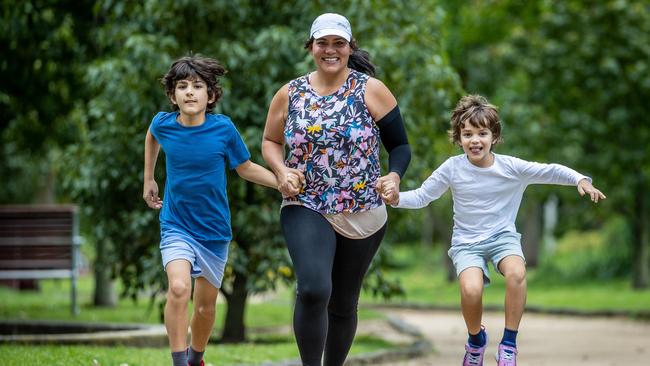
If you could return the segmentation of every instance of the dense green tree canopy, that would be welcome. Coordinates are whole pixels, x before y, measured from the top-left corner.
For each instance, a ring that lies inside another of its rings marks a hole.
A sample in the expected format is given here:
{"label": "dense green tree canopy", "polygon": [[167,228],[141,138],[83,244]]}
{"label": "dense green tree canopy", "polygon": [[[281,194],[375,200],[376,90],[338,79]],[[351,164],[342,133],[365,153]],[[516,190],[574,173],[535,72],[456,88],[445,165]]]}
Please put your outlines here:
{"label": "dense green tree canopy", "polygon": [[[459,152],[446,139],[450,111],[461,93],[482,93],[499,106],[506,129],[506,142],[500,151],[532,160],[561,162],[593,176],[596,183],[610,197],[598,210],[587,210],[587,203],[574,198],[563,200],[564,225],[598,226],[618,212],[633,229],[632,244],[636,252],[635,285],[648,286],[649,143],[648,98],[650,91],[650,5],[643,1],[611,0],[587,4],[579,1],[426,1],[370,0],[333,3],[324,1],[191,1],[149,0],[138,2],[105,0],[87,1],[42,1],[2,2],[0,80],[0,174],[3,178],[0,202],[32,202],[44,187],[63,182],[57,198],[79,203],[83,208],[85,233],[98,249],[98,266],[110,267],[126,284],[125,294],[135,297],[144,288],[162,289],[165,283],[159,260],[157,212],[150,211],[141,200],[144,135],[155,112],[170,109],[159,80],[174,59],[193,52],[217,58],[229,69],[223,80],[225,94],[216,111],[231,116],[252,153],[252,160],[261,163],[260,142],[268,105],[275,91],[289,80],[310,71],[314,66],[303,46],[312,20],[323,11],[341,12],[350,19],[358,45],[369,52],[378,67],[377,75],[394,93],[402,110],[414,156],[401,188],[414,188],[448,157]],[[241,321],[247,294],[273,289],[279,280],[291,281],[292,275],[278,226],[279,193],[247,183],[232,174],[228,183],[234,235],[224,289],[234,321],[224,336],[239,340],[244,337]],[[392,211],[388,240],[416,240],[423,227],[412,223],[435,218],[434,224],[449,227],[450,204],[447,196],[428,211],[414,212]],[[396,292],[394,284],[384,281],[378,270],[371,273],[369,282],[380,295]],[[162,189],[164,178],[164,154],[160,155],[156,178]],[[534,191],[533,201],[545,197],[547,191]]]}
{"label": "dense green tree canopy", "polygon": [[[157,81],[175,58],[193,52],[215,57],[227,67],[228,73],[224,79],[225,94],[216,111],[232,117],[252,153],[254,161],[261,162],[260,145],[268,104],[276,90],[291,79],[312,70],[312,61],[303,47],[312,19],[326,9],[326,3],[308,2],[296,4],[262,3],[150,1],[141,3],[122,3],[99,1],[94,8],[94,17],[102,21],[92,31],[100,55],[85,66],[81,75],[89,93],[86,101],[77,104],[70,116],[80,128],[79,140],[68,148],[65,155],[66,187],[73,200],[82,204],[87,218],[88,231],[97,242],[100,264],[110,265],[126,284],[126,294],[134,296],[143,288],[162,283],[157,246],[158,227],[155,212],[149,211],[141,201],[142,141],[151,118],[156,111],[168,108],[168,102]],[[391,11],[399,2],[377,2],[376,8],[353,3],[334,10],[346,14],[353,24],[355,35],[361,47],[369,51],[380,68],[378,75],[398,97],[410,127],[432,136],[439,130],[429,126],[442,126],[445,112],[458,88],[454,72],[446,65],[439,38],[418,32],[419,27],[437,28],[442,18],[441,10],[433,6],[427,10],[428,18],[417,17],[416,6],[404,13]],[[234,235],[227,274],[222,291],[229,303],[227,321],[223,336],[231,340],[244,338],[241,322],[247,294],[273,289],[278,280],[291,280],[292,274],[278,225],[279,193],[244,182],[234,174],[228,181]],[[398,290],[374,271],[370,282],[377,293],[387,296]],[[163,163],[159,162],[158,183],[164,180]],[[426,91],[434,91],[434,98],[428,97]],[[416,52],[423,48],[430,49],[427,53]]]}

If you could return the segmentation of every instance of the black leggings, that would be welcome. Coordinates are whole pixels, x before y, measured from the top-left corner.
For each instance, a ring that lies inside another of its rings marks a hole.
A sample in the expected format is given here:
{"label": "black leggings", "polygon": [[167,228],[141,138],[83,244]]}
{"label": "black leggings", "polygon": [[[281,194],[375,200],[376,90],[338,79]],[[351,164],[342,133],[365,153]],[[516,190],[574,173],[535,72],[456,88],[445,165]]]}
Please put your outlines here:
{"label": "black leggings", "polygon": [[320,213],[298,205],[289,205],[281,209],[281,224],[297,279],[297,292],[293,323],[294,331],[301,357],[304,366],[314,366],[321,365],[321,359],[324,353],[324,366],[342,366],[353,341],[357,326],[357,306],[363,279],[384,235],[385,224],[379,231],[364,239],[350,239],[342,236],[334,231],[331,225]]}

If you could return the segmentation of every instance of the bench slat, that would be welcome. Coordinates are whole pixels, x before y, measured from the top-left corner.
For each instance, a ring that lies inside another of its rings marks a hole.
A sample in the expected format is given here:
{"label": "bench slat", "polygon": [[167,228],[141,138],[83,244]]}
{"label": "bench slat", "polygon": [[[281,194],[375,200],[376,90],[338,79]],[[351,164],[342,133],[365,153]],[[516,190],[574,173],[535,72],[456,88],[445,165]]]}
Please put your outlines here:
{"label": "bench slat", "polygon": [[0,271],[0,280],[15,279],[41,279],[64,278],[69,278],[73,276],[73,271],[68,269],[58,269],[56,270],[18,270]]}
{"label": "bench slat", "polygon": [[73,236],[61,237],[52,237],[42,236],[40,237],[0,237],[0,247],[5,246],[72,246],[75,242]]}
{"label": "bench slat", "polygon": [[34,259],[15,261],[17,260],[0,260],[0,271],[3,271],[7,269],[43,270],[52,269],[70,269],[72,266],[72,262],[71,257],[67,259]]}
{"label": "bench slat", "polygon": [[78,208],[73,205],[0,205],[0,280],[23,279],[65,278],[71,279],[71,309],[73,314],[78,314],[78,309],[76,297],[78,272],[77,267],[80,242],[78,235]]}

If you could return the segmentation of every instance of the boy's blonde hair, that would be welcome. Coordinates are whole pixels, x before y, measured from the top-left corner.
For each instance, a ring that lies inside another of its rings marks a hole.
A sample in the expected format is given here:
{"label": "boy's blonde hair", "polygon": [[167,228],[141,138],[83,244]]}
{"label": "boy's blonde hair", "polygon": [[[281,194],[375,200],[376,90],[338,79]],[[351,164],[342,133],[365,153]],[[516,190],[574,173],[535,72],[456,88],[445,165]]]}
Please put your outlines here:
{"label": "boy's blonde hair", "polygon": [[451,128],[448,132],[451,142],[460,145],[461,131],[467,122],[474,127],[479,128],[487,128],[492,132],[494,144],[502,142],[501,131],[501,125],[497,107],[489,103],[486,98],[480,95],[466,95],[460,99],[452,113],[451,120]]}

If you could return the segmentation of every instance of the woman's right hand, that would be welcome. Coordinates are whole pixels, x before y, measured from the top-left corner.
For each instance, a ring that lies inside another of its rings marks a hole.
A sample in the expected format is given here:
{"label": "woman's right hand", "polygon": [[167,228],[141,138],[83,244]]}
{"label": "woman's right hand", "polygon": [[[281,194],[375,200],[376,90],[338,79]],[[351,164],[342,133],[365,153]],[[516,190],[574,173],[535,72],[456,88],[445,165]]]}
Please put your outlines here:
{"label": "woman's right hand", "polygon": [[149,180],[145,180],[143,190],[143,198],[149,207],[153,209],[158,209],[162,208],[163,201],[160,199],[159,194],[158,186],[154,179]]}
{"label": "woman's right hand", "polygon": [[280,171],[276,173],[276,175],[278,182],[278,190],[282,193],[283,197],[291,197],[297,195],[301,190],[305,182],[304,174],[300,170],[291,168],[285,168]]}

